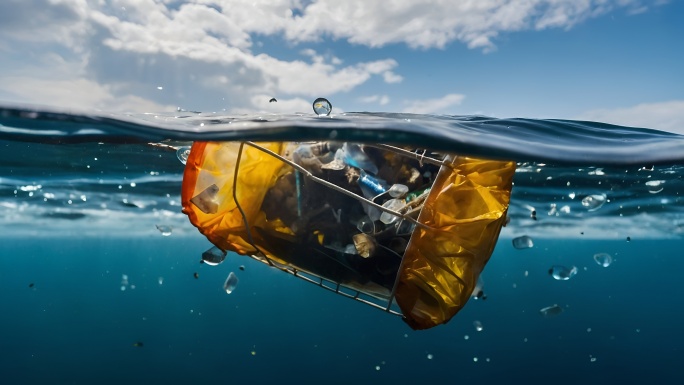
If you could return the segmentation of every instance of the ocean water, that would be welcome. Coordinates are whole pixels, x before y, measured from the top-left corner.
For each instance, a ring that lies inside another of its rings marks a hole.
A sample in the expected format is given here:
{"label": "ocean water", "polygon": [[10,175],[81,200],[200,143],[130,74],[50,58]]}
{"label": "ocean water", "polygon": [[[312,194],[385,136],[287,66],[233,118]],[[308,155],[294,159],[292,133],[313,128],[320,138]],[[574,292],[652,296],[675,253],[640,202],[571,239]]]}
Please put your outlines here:
{"label": "ocean water", "polygon": [[[90,111],[70,112],[28,107],[0,106],[0,340],[4,359],[0,361],[0,384],[50,384],[263,383],[473,383],[584,384],[673,382],[679,377],[677,367],[684,355],[683,312],[680,308],[684,217],[684,137],[674,134],[591,122],[371,113],[350,113],[320,117],[310,114],[233,116],[180,111],[173,114],[124,115]],[[485,299],[472,299],[449,323],[424,331],[412,331],[400,318],[322,289],[243,256],[231,254],[218,267],[199,263],[201,254],[212,246],[181,213],[180,192],[184,168],[176,151],[196,140],[329,140],[398,144],[518,162],[508,215],[510,219],[482,276]],[[230,271],[240,280],[230,295],[222,287]],[[513,246],[523,235],[532,239],[533,247],[520,249]],[[553,268],[565,279],[555,279],[548,271]],[[556,309],[545,316],[540,309]]]}

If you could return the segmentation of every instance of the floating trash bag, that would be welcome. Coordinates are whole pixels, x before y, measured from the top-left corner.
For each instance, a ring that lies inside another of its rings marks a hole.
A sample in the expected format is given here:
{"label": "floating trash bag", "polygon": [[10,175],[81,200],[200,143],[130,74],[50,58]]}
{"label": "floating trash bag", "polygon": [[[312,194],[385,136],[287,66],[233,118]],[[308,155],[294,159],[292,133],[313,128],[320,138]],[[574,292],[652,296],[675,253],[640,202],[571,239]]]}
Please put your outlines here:
{"label": "floating trash bag", "polygon": [[414,329],[425,329],[447,322],[465,305],[476,285],[479,275],[492,254],[506,216],[515,166],[514,162],[485,160],[377,144],[322,142],[310,143],[194,142],[187,160],[182,187],[182,205],[191,222],[218,248],[246,255],[340,294],[399,315]]}

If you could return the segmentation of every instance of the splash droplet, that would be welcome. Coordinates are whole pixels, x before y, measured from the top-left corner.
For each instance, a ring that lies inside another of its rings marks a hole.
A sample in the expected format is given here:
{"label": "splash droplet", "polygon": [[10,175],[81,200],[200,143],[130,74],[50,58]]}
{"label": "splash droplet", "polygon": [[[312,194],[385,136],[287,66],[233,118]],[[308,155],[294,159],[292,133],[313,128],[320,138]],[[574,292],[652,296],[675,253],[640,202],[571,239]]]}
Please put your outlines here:
{"label": "splash droplet", "polygon": [[317,98],[313,103],[313,108],[315,113],[319,116],[329,116],[332,110],[332,105],[327,99],[323,98]]}

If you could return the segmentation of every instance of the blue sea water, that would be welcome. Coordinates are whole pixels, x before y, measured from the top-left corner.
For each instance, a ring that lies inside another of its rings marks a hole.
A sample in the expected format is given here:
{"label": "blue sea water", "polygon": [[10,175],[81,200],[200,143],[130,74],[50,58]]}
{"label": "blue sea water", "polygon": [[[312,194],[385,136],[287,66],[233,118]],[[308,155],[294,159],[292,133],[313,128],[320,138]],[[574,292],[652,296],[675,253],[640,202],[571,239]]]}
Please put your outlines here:
{"label": "blue sea water", "polygon": [[[684,211],[684,137],[651,130],[572,121],[361,113],[319,118],[310,114],[237,116],[193,113],[128,115],[60,111],[8,106],[0,109],[0,330],[4,360],[0,360],[0,384],[132,384],[229,382],[234,383],[471,383],[586,384],[676,382],[684,338],[680,330],[684,315],[680,308]],[[231,254],[218,267],[199,263],[201,253],[212,246],[179,211],[183,167],[175,151],[193,140],[297,140],[331,138],[339,140],[405,144],[518,162],[509,212],[510,219],[482,276],[487,299],[472,300],[448,324],[413,332],[400,318],[322,289],[243,256]],[[576,266],[578,273],[569,280],[555,280],[548,272],[553,265]],[[232,270],[240,281],[230,296],[223,289],[223,282]],[[531,236],[533,248],[514,249],[512,238]],[[608,253],[614,261],[606,268],[593,260],[596,253]],[[539,310],[556,304],[563,312],[546,318]],[[594,206],[585,198],[594,196],[604,204]],[[159,228],[171,230],[166,237]]]}

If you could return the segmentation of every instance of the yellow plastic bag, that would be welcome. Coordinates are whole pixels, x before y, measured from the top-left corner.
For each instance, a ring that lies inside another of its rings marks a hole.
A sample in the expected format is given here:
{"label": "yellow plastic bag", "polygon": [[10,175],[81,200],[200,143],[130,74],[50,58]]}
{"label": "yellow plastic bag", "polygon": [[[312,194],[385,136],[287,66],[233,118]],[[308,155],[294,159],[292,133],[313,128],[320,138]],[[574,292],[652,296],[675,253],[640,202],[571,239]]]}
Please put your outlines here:
{"label": "yellow plastic bag", "polygon": [[416,227],[404,256],[396,293],[396,299],[409,325],[414,329],[425,329],[447,322],[465,305],[473,291],[479,276],[493,251],[506,216],[516,163],[450,156],[447,160],[449,167],[442,167],[418,220],[430,228]]}

